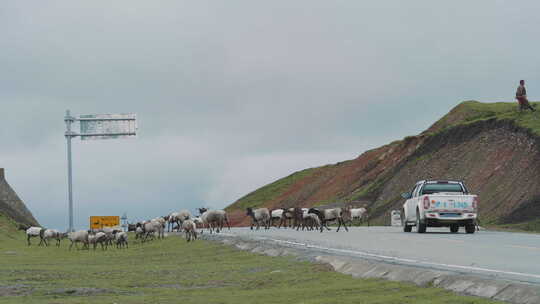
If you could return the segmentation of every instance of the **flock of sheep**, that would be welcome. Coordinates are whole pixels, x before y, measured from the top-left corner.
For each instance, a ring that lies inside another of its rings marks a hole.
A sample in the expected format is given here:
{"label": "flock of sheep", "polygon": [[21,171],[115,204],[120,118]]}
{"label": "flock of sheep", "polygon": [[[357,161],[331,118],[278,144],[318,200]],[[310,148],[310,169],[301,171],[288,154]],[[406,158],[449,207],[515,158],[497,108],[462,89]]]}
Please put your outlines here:
{"label": "flock of sheep", "polygon": [[[197,217],[192,216],[188,210],[183,210],[179,212],[173,212],[166,216],[159,217],[149,220],[139,222],[135,224],[128,224],[128,231],[133,231],[135,234],[135,239],[139,239],[142,243],[154,238],[163,239],[166,225],[169,231],[184,231],[185,237],[188,242],[196,240],[198,235],[197,228],[208,228],[211,233],[221,231],[226,223],[230,230],[230,225],[227,214],[224,210],[209,210],[205,208],[198,208],[200,215]],[[30,247],[32,238],[40,238],[39,246],[48,246],[50,240],[55,240],[58,247],[63,239],[67,238],[71,242],[69,247],[70,251],[74,245],[79,250],[78,244],[82,243],[84,249],[88,249],[93,246],[94,251],[99,244],[104,251],[110,246],[116,245],[117,248],[128,248],[128,233],[124,231],[119,227],[104,227],[100,229],[82,230],[71,232],[61,232],[55,229],[48,229],[40,227],[31,227],[20,225],[18,229],[25,230],[27,237],[27,243]]]}
{"label": "flock of sheep", "polygon": [[338,226],[337,231],[338,233],[342,225],[347,232],[348,230],[346,223],[358,220],[362,221],[366,219],[369,226],[368,212],[366,208],[354,208],[350,207],[342,208],[320,209],[316,208],[299,208],[283,208],[271,210],[267,208],[246,208],[246,215],[252,217],[251,230],[255,226],[259,229],[261,225],[268,229],[272,226],[279,228],[282,226],[296,228],[298,231],[300,228],[310,230],[319,229],[322,233],[324,228],[331,230],[328,226],[328,222],[337,222]]}
{"label": "flock of sheep", "polygon": [[55,229],[48,229],[40,227],[30,227],[20,226],[20,230],[25,230],[27,237],[27,243],[29,247],[31,244],[31,239],[38,236],[40,240],[39,246],[49,246],[49,241],[54,240],[56,241],[56,246],[59,247],[62,240],[68,238],[71,242],[69,249],[71,250],[74,244],[78,249],[78,243],[83,243],[83,248],[88,249],[92,245],[95,250],[98,244],[104,250],[111,246],[116,245],[117,248],[128,248],[128,234],[118,227],[105,227],[101,229],[86,230],[82,230],[71,232],[61,232]]}
{"label": "flock of sheep", "polygon": [[[290,227],[297,230],[302,229],[313,230],[317,229],[323,232],[323,228],[331,230],[328,226],[328,222],[337,222],[338,226],[337,231],[343,226],[347,232],[348,230],[346,223],[356,220],[368,220],[366,208],[347,208],[322,209],[312,208],[285,208],[275,209],[271,211],[267,208],[246,208],[246,215],[252,218],[251,229],[255,226],[258,230],[262,225],[268,230],[272,225],[278,228],[285,227]],[[128,225],[128,231],[135,232],[135,239],[139,239],[141,243],[156,238],[160,239],[165,237],[165,226],[169,232],[183,231],[188,242],[196,240],[199,233],[197,229],[208,229],[210,233],[219,233],[226,225],[230,230],[230,222],[225,210],[209,210],[205,208],[198,208],[199,216],[195,217],[187,210],[173,212],[168,215]],[[31,238],[40,237],[40,245],[48,246],[51,240],[55,241],[58,248],[62,240],[66,238],[70,240],[69,251],[74,245],[79,250],[78,243],[82,243],[85,250],[93,246],[94,251],[99,244],[104,251],[110,246],[116,245],[116,248],[128,248],[128,234],[119,227],[105,227],[100,229],[82,230],[64,233],[54,229],[48,229],[40,227],[30,227],[20,226],[21,229],[26,231],[28,247],[31,245]]]}
{"label": "flock of sheep", "polygon": [[230,225],[227,213],[223,210],[209,210],[206,208],[198,208],[200,215],[195,217],[187,210],[183,210],[179,212],[173,212],[166,216],[156,218],[148,221],[144,221],[128,225],[128,231],[134,231],[136,239],[139,239],[143,242],[156,237],[163,239],[166,225],[169,232],[174,231],[184,231],[185,237],[188,242],[196,240],[198,235],[197,228],[202,228],[207,227],[211,234],[215,231],[219,233],[223,228],[226,223],[230,230]]}

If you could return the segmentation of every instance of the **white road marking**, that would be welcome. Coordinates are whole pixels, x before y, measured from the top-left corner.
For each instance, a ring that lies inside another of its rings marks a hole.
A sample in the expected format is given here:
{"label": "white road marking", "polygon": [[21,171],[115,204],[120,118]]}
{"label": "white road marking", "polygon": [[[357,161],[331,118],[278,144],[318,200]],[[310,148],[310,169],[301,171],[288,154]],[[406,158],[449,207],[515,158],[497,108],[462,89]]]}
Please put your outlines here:
{"label": "white road marking", "polygon": [[[313,248],[327,251],[345,253],[380,259],[390,261],[408,263],[412,263],[418,265],[455,269],[502,274],[515,276],[528,277],[538,279],[540,279],[540,275],[527,273],[507,271],[480,267],[449,264],[430,262],[389,256],[376,254],[360,251],[344,249],[332,248],[304,243],[282,240],[257,236],[253,238],[275,241],[274,242],[309,248]],[[237,235],[228,233],[222,233],[225,235],[237,237]],[[535,247],[528,247],[533,248],[538,249]]]}

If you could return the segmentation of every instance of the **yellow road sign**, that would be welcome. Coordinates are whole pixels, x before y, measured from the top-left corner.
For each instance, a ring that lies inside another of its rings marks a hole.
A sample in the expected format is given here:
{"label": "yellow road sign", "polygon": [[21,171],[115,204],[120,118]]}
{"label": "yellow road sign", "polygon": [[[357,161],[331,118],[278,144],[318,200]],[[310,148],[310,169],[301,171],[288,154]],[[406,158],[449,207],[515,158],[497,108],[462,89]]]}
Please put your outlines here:
{"label": "yellow road sign", "polygon": [[120,224],[120,217],[118,216],[90,216],[90,229],[99,229],[105,227],[110,227],[119,226]]}

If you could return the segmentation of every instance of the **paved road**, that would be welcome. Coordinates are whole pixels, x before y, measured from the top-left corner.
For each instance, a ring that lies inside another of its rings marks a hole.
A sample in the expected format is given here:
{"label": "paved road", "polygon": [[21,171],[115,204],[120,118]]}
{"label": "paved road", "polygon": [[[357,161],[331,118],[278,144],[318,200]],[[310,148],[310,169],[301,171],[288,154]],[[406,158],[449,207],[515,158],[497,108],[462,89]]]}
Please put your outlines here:
{"label": "paved road", "polygon": [[289,229],[276,229],[252,231],[247,228],[234,228],[224,233],[243,237],[270,239],[285,245],[303,247],[310,246],[314,249],[342,255],[360,256],[366,258],[384,260],[390,262],[467,273],[518,281],[540,284],[540,235],[532,234],[486,231],[481,231],[471,235],[463,232],[452,234],[446,229],[429,228],[428,232],[424,234],[410,233],[403,233],[401,227],[351,227],[349,232],[341,231],[337,234],[334,229],[328,232],[296,231]]}

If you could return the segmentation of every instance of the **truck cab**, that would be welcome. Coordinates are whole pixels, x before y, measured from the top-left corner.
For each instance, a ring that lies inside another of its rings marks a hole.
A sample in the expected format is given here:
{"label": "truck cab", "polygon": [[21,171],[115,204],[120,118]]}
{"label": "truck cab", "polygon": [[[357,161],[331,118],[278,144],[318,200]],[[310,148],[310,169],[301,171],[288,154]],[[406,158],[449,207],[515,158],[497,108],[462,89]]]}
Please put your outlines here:
{"label": "truck cab", "polygon": [[478,196],[470,194],[463,182],[452,180],[422,180],[417,182],[410,192],[403,193],[402,197],[406,199],[402,211],[402,224],[404,232],[411,232],[414,225],[418,233],[425,233],[428,227],[449,227],[452,233],[458,232],[460,227],[465,227],[466,233],[474,233],[475,231],[477,214]]}

